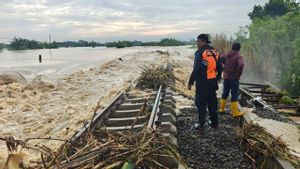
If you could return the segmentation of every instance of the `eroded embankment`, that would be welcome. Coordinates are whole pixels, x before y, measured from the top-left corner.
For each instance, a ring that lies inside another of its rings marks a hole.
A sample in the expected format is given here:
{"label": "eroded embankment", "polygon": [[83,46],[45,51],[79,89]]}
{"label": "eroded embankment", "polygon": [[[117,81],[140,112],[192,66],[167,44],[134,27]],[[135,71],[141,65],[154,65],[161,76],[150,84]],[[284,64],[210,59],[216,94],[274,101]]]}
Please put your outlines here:
{"label": "eroded embankment", "polygon": [[[162,54],[155,52],[138,52],[132,55],[125,56],[120,59],[113,60],[99,67],[92,68],[88,70],[81,70],[58,79],[58,82],[49,81],[45,76],[37,76],[32,82],[24,83],[16,83],[5,84],[0,86],[0,122],[0,136],[13,136],[19,139],[31,137],[50,137],[64,139],[68,138],[78,129],[91,118],[95,106],[100,100],[100,106],[105,106],[118,92],[127,88],[133,80],[137,78],[140,72],[139,66],[152,63],[156,64],[163,63],[173,55],[171,50],[170,55]],[[31,142],[32,145],[39,144],[43,144],[55,149],[62,143],[58,141],[37,140]],[[0,165],[1,167],[7,155],[6,148],[4,142],[0,142],[0,147],[3,151],[0,154]],[[33,160],[39,156],[33,152],[23,151],[26,160]]]}

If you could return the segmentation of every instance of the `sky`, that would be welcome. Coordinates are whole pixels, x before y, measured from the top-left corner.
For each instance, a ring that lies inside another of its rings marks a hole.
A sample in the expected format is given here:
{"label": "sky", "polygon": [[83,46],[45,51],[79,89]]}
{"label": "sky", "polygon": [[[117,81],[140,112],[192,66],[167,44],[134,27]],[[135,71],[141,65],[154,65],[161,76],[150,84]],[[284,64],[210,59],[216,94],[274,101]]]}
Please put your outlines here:
{"label": "sky", "polygon": [[53,40],[58,41],[85,39],[102,42],[118,40],[138,40],[145,41],[158,40],[167,37],[172,37],[183,40],[195,39],[196,36],[201,33],[224,33],[231,35],[238,31],[240,26],[248,25],[250,21],[247,14],[252,11],[254,4],[264,4],[268,0],[0,0],[0,42],[8,42],[14,37],[21,37],[43,41],[47,41],[50,33]]}

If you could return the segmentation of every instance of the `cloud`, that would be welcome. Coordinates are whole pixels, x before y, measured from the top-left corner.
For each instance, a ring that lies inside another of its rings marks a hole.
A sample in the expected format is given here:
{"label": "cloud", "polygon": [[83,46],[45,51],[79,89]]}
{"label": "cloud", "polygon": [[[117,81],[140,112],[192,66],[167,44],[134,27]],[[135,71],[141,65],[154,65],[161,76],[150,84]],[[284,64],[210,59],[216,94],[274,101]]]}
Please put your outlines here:
{"label": "cloud", "polygon": [[[124,0],[120,1],[112,0],[23,0],[0,0],[0,37],[4,37],[11,38],[17,36],[42,40],[47,40],[48,34],[52,34],[53,39],[58,41],[67,40],[90,39],[101,41],[106,41],[122,39],[156,40],[165,37],[171,36],[183,39],[191,39],[201,32],[214,33],[220,32],[232,34],[237,31],[239,26],[249,24],[247,13],[252,10],[254,4],[263,4],[267,0],[228,0],[224,1],[214,0],[207,1],[203,0],[154,0],[150,1],[146,0]],[[3,38],[0,41],[4,41]]]}

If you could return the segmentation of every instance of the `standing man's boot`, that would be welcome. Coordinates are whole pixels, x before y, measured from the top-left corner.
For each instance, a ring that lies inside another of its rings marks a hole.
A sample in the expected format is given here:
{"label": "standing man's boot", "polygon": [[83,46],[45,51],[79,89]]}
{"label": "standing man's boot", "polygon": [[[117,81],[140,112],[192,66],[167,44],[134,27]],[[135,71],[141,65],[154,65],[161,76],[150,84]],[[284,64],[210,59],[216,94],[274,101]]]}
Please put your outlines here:
{"label": "standing man's boot", "polygon": [[239,117],[244,115],[244,113],[239,111],[238,108],[238,103],[236,100],[235,102],[231,102],[231,106],[230,104],[232,112],[232,115],[235,119],[235,117]]}
{"label": "standing man's boot", "polygon": [[225,112],[226,105],[226,101],[228,100],[224,99],[221,99],[220,102],[220,107],[218,112],[221,113],[225,113],[226,111]]}

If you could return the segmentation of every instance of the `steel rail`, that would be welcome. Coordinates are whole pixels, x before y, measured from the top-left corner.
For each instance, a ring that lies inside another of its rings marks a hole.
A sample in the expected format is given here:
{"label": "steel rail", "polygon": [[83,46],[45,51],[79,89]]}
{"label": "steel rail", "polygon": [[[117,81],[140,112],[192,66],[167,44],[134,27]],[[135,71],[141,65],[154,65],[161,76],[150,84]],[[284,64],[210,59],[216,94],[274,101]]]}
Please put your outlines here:
{"label": "steel rail", "polygon": [[156,129],[157,125],[156,127],[156,122],[158,119],[159,106],[160,106],[162,94],[162,85],[160,85],[159,89],[156,95],[155,101],[152,109],[148,123],[147,128],[151,128]]}
{"label": "steel rail", "polygon": [[90,131],[93,131],[98,124],[103,122],[112,111],[114,111],[115,108],[124,101],[125,97],[125,92],[122,92],[116,96],[104,109],[97,113],[96,112],[96,116],[82,128],[78,131],[71,137],[71,141],[75,141],[75,142],[83,135],[88,132],[88,129],[90,129]]}

